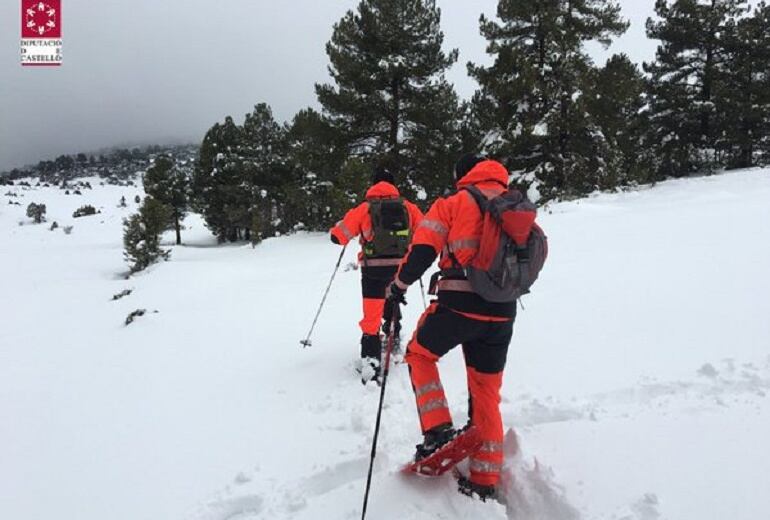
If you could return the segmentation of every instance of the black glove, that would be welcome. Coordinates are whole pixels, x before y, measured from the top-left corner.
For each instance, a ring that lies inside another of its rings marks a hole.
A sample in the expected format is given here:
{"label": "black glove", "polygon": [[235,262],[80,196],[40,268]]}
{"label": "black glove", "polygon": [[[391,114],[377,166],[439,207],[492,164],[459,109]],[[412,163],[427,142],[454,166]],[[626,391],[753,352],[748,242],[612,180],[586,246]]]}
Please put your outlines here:
{"label": "black glove", "polygon": [[405,305],[407,304],[406,300],[405,295],[406,290],[401,288],[394,279],[386,288],[385,296],[386,300],[392,304],[400,304]]}
{"label": "black glove", "polygon": [[339,240],[335,235],[331,234],[331,239],[332,243],[337,244],[335,245],[340,245],[340,241]]}

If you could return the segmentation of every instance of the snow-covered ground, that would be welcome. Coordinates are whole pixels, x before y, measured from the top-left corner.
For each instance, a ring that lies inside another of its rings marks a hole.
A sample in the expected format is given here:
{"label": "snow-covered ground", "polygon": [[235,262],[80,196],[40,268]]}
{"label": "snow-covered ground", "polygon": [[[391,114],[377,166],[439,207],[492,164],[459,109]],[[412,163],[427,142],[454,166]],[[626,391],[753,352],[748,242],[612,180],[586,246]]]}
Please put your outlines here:
{"label": "snow-covered ground", "polygon": [[[173,247],[171,260],[126,281],[122,258],[121,219],[135,209],[136,189],[100,185],[78,197],[52,188],[1,188],[22,196],[0,200],[0,520],[156,520],[359,519],[379,389],[361,385],[352,367],[358,351],[359,272],[341,270],[308,349],[300,348],[339,252],[323,235],[302,235],[270,240],[259,246],[217,246],[196,216],[188,218],[184,247]],[[551,257],[517,321],[506,374],[502,409],[509,432],[507,442],[506,505],[476,503],[456,493],[451,477],[434,480],[402,476],[398,471],[421,438],[405,365],[395,366],[389,382],[368,518],[386,520],[475,518],[529,520],[754,520],[769,517],[770,420],[770,170],[752,170],[705,178],[666,182],[654,188],[554,205],[539,218],[550,237]],[[465,378],[461,354],[454,350],[441,364],[456,423],[465,422]],[[28,202],[47,203],[48,224],[34,225],[23,215]],[[411,289],[405,313],[411,329],[422,307],[419,289]],[[100,215],[72,220],[72,211],[87,202],[103,209]],[[122,322],[135,308],[149,311],[128,327]],[[71,236],[48,228],[53,221],[74,227]],[[112,295],[133,288],[132,295],[111,302]],[[116,208],[122,194],[130,201],[128,209]]]}

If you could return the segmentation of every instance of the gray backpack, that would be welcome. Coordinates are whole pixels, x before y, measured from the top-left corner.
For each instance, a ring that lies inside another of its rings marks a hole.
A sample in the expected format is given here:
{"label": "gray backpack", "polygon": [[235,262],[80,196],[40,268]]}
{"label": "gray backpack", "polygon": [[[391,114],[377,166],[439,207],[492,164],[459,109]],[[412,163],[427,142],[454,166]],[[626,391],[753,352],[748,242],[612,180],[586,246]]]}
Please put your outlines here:
{"label": "gray backpack", "polygon": [[475,200],[481,211],[483,219],[483,228],[478,252],[464,270],[466,276],[474,291],[486,301],[497,303],[511,302],[528,293],[536,280],[545,262],[548,252],[547,238],[542,229],[534,222],[536,215],[536,207],[517,190],[512,189],[490,199],[474,186],[464,188]]}

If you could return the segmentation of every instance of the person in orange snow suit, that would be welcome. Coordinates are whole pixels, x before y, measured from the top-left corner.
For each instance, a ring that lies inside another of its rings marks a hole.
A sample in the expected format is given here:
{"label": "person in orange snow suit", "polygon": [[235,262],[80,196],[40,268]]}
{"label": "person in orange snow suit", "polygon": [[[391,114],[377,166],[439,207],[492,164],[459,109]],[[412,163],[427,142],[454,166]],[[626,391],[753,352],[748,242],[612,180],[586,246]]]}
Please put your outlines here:
{"label": "person in orange snow suit", "polygon": [[382,345],[380,333],[383,317],[386,321],[383,330],[389,330],[390,310],[385,304],[385,289],[395,274],[398,266],[407,250],[412,234],[424,216],[418,207],[401,196],[395,184],[393,174],[381,166],[373,172],[371,188],[367,192],[365,201],[347,212],[343,219],[330,230],[332,243],[344,246],[358,235],[362,249],[358,256],[362,274],[361,281],[363,301],[363,317],[359,324],[362,331],[361,344],[362,372],[362,383],[379,377]]}
{"label": "person in orange snow suit", "polygon": [[494,303],[485,300],[473,291],[463,271],[479,250],[482,227],[482,213],[474,197],[463,187],[476,186],[488,200],[508,190],[509,173],[501,163],[474,155],[465,155],[455,165],[457,193],[434,202],[415,233],[409,251],[387,291],[388,300],[404,302],[404,294],[408,286],[418,280],[440,254],[441,278],[431,282],[431,294],[438,295],[419,320],[417,328],[408,345],[405,357],[414,391],[424,440],[417,448],[415,460],[423,459],[454,438],[459,433],[454,427],[437,367],[438,360],[456,346],[462,344],[466,367],[469,391],[470,423],[477,426],[483,443],[470,457],[470,476],[460,478],[460,491],[471,496],[476,495],[485,500],[495,495],[503,462],[503,425],[499,408],[503,372],[516,314],[516,302]]}

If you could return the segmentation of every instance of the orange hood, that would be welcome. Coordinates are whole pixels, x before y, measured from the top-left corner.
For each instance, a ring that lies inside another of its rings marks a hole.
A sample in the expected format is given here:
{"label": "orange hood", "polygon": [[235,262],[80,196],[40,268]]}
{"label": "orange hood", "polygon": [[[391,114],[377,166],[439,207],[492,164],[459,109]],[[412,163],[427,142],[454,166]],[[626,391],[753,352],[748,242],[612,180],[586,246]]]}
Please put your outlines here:
{"label": "orange hood", "polygon": [[460,189],[467,186],[490,182],[498,183],[506,188],[508,187],[509,175],[508,170],[499,162],[492,160],[487,160],[479,163],[457,182],[457,188]]}
{"label": "orange hood", "polygon": [[387,182],[382,181],[374,185],[367,191],[366,195],[366,199],[398,198],[400,194],[399,190],[393,185]]}

